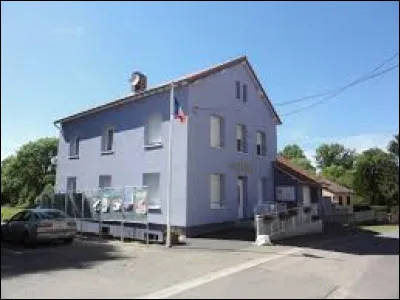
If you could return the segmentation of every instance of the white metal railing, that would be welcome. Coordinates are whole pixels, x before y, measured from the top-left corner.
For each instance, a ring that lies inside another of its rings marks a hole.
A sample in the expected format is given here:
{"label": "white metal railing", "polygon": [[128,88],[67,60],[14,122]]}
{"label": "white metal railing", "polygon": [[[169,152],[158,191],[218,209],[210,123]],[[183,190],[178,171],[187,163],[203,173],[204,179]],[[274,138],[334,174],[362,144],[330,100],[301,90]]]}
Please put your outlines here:
{"label": "white metal railing", "polygon": [[312,206],[315,205],[294,207],[289,209],[283,206],[269,204],[257,208],[258,212],[255,216],[255,222],[257,241],[261,238],[267,237],[290,236],[299,235],[322,230],[322,222],[319,220],[313,220],[313,211]]}
{"label": "white metal railing", "polygon": [[257,215],[275,214],[279,212],[284,211],[287,209],[286,204],[282,203],[272,202],[262,202],[264,203],[259,203],[255,206],[254,210],[254,214]]}

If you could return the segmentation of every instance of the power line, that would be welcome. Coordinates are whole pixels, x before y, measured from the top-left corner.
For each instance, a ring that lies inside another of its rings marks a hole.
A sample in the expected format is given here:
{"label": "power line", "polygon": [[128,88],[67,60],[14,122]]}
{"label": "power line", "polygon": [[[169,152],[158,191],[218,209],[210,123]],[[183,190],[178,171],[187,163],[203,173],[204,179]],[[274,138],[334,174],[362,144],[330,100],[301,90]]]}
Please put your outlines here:
{"label": "power line", "polygon": [[283,106],[294,103],[299,102],[303,102],[301,101],[312,99],[331,94],[335,90],[329,90],[321,93],[315,94],[314,94],[300,98],[288,101],[277,103],[273,105],[275,106]]}
{"label": "power line", "polygon": [[[323,96],[328,96],[323,98],[318,101],[297,110],[289,112],[285,114],[279,114],[282,116],[288,116],[318,105],[326,101],[335,97],[347,89],[355,85],[382,75],[393,70],[399,66],[398,64],[391,67],[387,68],[380,72],[376,73],[375,72],[380,69],[390,61],[394,59],[398,55],[398,51],[396,53],[383,61],[383,62],[373,69],[357,79],[344,86],[317,94],[312,95],[289,101],[276,104],[273,106],[281,105],[281,106],[293,103],[320,97]],[[219,110],[221,111],[232,110],[227,107],[199,107],[197,104],[193,109],[193,110],[190,114],[196,115],[198,111],[212,111]],[[237,107],[234,111],[241,111]]]}
{"label": "power line", "polygon": [[285,114],[281,114],[281,116],[288,116],[313,107],[323,103],[326,101],[335,97],[341,93],[345,90],[355,85],[382,75],[395,69],[399,67],[399,65],[397,64],[382,71],[368,76],[364,76],[348,84],[341,88],[336,92],[335,93],[312,104],[304,107],[297,110],[295,110]]}
{"label": "power line", "polygon": [[[382,75],[395,69],[400,66],[397,64],[382,71],[368,76],[365,75],[353,81],[337,90],[335,93],[323,93],[330,96],[320,99],[320,100],[309,105],[301,108],[297,110],[292,111],[285,114],[280,114],[280,116],[288,116],[318,105],[323,103],[323,102],[333,98],[340,94],[347,89],[353,86]],[[198,111],[214,111],[218,110],[223,111],[232,110],[231,108],[225,107],[200,107],[197,105],[193,108],[193,112],[189,113],[196,115]],[[234,111],[241,111],[237,107]],[[377,68],[373,69],[376,70]]]}
{"label": "power line", "polygon": [[[273,104],[275,105],[273,106],[284,106],[290,104],[312,99],[317,98],[331,94],[338,90],[340,90],[344,87],[339,87],[339,88],[328,90],[324,92],[316,94],[311,95],[304,97],[288,101]],[[354,81],[356,81],[361,80],[369,76],[380,69],[386,64],[398,56],[398,52],[397,52],[391,56],[383,61],[383,62],[376,67],[359,78]]]}

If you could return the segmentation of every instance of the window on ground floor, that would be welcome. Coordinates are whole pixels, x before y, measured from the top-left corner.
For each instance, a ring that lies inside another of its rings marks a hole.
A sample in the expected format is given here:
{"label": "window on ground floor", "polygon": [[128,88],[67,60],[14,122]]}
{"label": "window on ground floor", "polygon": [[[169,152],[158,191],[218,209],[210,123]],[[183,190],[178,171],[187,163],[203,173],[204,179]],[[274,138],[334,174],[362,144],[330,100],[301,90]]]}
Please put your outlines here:
{"label": "window on ground floor", "polygon": [[223,205],[224,191],[224,175],[222,174],[210,174],[210,204],[212,209],[214,209],[221,208]]}
{"label": "window on ground floor", "polygon": [[142,176],[142,184],[146,187],[147,191],[148,209],[154,210],[158,210],[161,209],[160,188],[160,173],[144,173]]}
{"label": "window on ground floor", "polygon": [[103,189],[104,188],[110,188],[111,186],[111,175],[100,175],[99,178],[99,188]]}
{"label": "window on ground floor", "polygon": [[343,204],[342,196],[339,196],[338,199],[338,205],[340,206],[344,205]]}
{"label": "window on ground floor", "polygon": [[67,193],[72,194],[72,193],[76,193],[76,177],[68,177],[67,180]]}

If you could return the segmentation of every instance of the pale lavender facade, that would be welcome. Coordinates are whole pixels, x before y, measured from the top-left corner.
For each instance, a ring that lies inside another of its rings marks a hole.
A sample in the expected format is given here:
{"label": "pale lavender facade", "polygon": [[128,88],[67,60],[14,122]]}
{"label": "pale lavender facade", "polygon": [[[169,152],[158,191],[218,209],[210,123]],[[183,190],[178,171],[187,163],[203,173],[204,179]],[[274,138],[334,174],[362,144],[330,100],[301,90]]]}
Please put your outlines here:
{"label": "pale lavender facade", "polygon": [[[260,179],[266,180],[265,200],[273,201],[274,194],[273,175],[273,164],[277,151],[277,127],[279,120],[267,99],[263,97],[257,80],[250,69],[247,60],[223,69],[183,86],[178,86],[175,90],[175,94],[187,116],[186,124],[174,119],[172,145],[172,171],[171,225],[184,229],[197,228],[210,224],[228,222],[252,217],[254,207],[260,199],[258,186]],[[60,133],[56,179],[56,191],[63,191],[67,189],[67,177],[76,177],[76,190],[94,189],[98,187],[100,175],[111,175],[113,187],[141,185],[143,173],[160,173],[160,190],[161,210],[149,214],[150,224],[166,224],[167,163],[169,108],[169,88],[164,91],[77,118],[60,122]],[[145,132],[144,126],[151,114],[156,111],[162,113],[161,147],[149,150],[144,148]],[[224,194],[222,208],[212,208],[210,204],[210,176],[214,173],[224,174]],[[210,146],[210,115],[222,117],[224,121],[224,148],[214,148]],[[115,127],[114,144],[114,152],[110,154],[101,154],[101,135],[107,126]],[[236,124],[245,124],[247,131],[247,153],[239,153],[236,148]],[[238,193],[237,180],[238,176],[246,176],[247,190],[243,196],[243,214],[238,214]],[[260,156],[256,154],[256,130],[266,133],[266,156]],[[70,139],[79,135],[79,158],[73,159],[68,157]],[[237,81],[247,86],[247,102],[236,99],[235,85]]]}

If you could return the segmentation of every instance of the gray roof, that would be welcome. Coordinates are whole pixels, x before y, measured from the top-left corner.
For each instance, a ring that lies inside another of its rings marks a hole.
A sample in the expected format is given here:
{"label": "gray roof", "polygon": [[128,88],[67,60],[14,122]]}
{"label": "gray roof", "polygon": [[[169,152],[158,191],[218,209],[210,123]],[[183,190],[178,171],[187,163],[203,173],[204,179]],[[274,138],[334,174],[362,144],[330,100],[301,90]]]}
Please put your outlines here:
{"label": "gray roof", "polygon": [[147,89],[144,91],[129,95],[96,107],[83,111],[67,117],[56,120],[53,124],[70,121],[76,119],[104,110],[133,101],[141,99],[153,94],[168,91],[173,83],[175,87],[183,86],[192,83],[199,79],[206,77],[222,70],[241,63],[246,63],[257,82],[260,89],[260,93],[266,101],[266,104],[273,114],[277,122],[280,124],[282,123],[279,117],[261,84],[249,62],[246,56],[241,56],[234,59],[200,71],[195,73],[189,74],[176,79],[154,87]]}
{"label": "gray roof", "polygon": [[320,179],[319,177],[319,181],[325,189],[333,193],[354,193],[354,191],[348,188],[330,180],[321,177]]}

